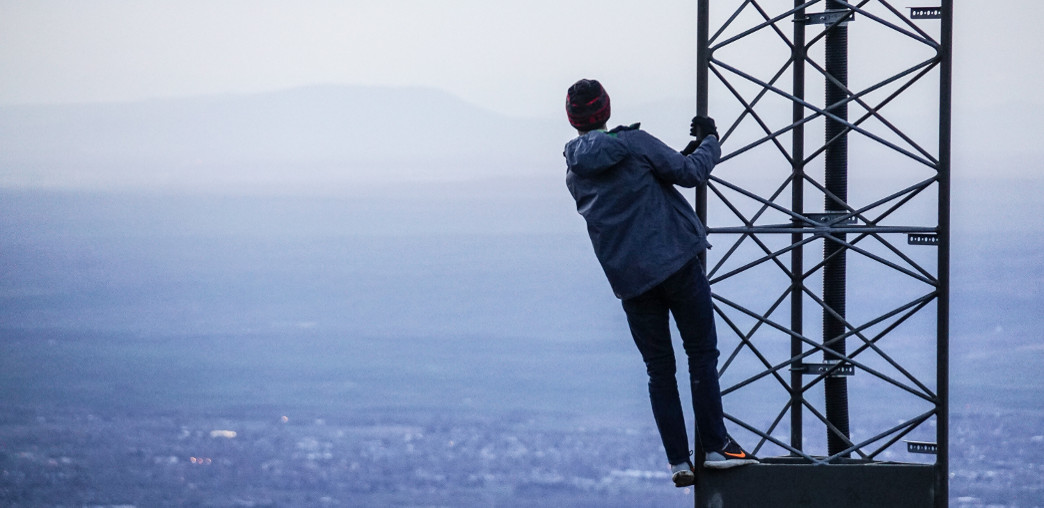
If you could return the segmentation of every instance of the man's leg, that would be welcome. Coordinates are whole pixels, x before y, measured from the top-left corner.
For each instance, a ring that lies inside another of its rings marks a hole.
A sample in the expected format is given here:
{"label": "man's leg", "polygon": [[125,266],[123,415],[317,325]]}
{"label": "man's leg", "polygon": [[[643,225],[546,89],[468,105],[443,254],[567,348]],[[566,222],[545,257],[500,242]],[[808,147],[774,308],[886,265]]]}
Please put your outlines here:
{"label": "man's leg", "polygon": [[669,298],[671,311],[678,327],[688,359],[691,390],[699,440],[705,451],[720,450],[726,443],[727,435],[723,419],[723,412],[717,368],[718,352],[710,287],[699,263],[695,259],[661,285]]}
{"label": "man's leg", "polygon": [[677,385],[675,357],[670,335],[668,306],[655,289],[642,295],[622,302],[633,338],[646,365],[649,378],[649,394],[653,413],[668,460],[673,465],[689,462],[689,444]]}

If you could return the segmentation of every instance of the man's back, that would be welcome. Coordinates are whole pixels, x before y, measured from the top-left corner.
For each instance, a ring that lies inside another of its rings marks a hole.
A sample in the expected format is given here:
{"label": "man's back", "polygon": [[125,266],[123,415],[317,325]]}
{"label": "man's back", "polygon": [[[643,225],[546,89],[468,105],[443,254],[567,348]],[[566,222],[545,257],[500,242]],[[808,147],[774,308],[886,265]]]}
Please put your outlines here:
{"label": "man's back", "polygon": [[692,155],[684,156],[636,126],[621,127],[609,132],[591,130],[566,144],[567,185],[576,202],[578,212],[584,215],[595,252],[617,296],[623,299],[639,294],[661,282],[709,246],[704,231],[691,206],[673,186],[680,185],[691,187],[705,182],[721,153],[716,138],[708,137]]}

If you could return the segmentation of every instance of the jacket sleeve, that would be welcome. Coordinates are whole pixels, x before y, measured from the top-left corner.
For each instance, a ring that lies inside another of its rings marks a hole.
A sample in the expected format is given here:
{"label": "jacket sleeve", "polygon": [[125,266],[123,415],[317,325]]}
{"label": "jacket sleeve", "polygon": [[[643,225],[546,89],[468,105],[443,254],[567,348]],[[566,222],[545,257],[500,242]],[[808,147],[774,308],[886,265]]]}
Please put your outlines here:
{"label": "jacket sleeve", "polygon": [[716,137],[710,136],[705,138],[695,152],[687,156],[683,155],[653,136],[643,131],[638,131],[640,136],[637,140],[642,155],[650,165],[654,174],[661,180],[673,184],[691,188],[706,183],[712,170],[720,158],[720,146]]}

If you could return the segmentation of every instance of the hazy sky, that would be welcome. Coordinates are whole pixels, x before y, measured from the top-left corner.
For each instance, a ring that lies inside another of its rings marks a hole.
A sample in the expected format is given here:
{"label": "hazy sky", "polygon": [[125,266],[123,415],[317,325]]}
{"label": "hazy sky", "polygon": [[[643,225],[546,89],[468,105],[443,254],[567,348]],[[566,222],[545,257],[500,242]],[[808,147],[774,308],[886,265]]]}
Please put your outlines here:
{"label": "hazy sky", "polygon": [[[578,77],[595,77],[611,85],[615,101],[651,101],[669,97],[694,97],[695,0],[567,2],[560,0],[507,1],[473,0],[279,0],[32,0],[0,0],[0,104],[136,100],[145,98],[233,92],[259,92],[309,84],[423,85],[443,89],[474,103],[503,113],[548,117],[561,114],[565,88]],[[956,0],[956,57],[955,102],[977,107],[1028,101],[1041,105],[1042,71],[1036,53],[1044,44],[1040,21],[1044,16],[1044,2],[1005,0]],[[935,0],[924,2],[891,2],[898,8],[939,3]]]}

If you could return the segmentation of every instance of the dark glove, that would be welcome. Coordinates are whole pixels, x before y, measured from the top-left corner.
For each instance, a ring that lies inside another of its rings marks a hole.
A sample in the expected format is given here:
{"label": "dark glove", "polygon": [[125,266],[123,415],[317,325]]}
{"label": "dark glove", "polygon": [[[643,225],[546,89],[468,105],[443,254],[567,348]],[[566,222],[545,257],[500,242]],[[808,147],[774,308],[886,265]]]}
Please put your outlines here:
{"label": "dark glove", "polygon": [[681,152],[682,155],[689,155],[695,152],[700,145],[702,140],[691,140],[687,145]]}
{"label": "dark glove", "polygon": [[700,140],[709,135],[714,135],[715,137],[720,139],[716,128],[715,121],[710,117],[697,115],[692,119],[690,131],[690,135]]}

